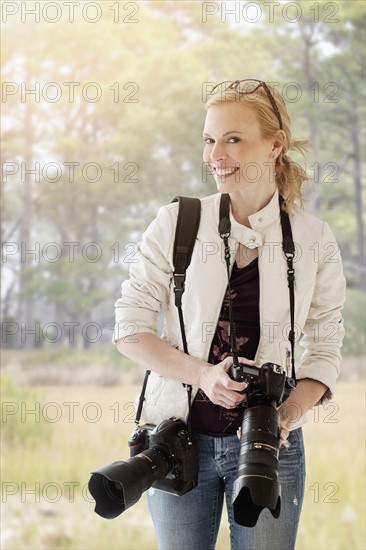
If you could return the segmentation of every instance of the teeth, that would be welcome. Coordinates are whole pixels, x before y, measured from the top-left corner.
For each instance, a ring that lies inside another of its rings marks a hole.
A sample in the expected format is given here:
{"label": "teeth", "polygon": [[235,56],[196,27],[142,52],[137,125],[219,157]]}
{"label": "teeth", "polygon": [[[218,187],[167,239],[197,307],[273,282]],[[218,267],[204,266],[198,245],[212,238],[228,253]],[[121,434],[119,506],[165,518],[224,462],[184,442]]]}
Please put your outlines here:
{"label": "teeth", "polygon": [[214,172],[220,176],[232,174],[237,171],[237,168],[227,169],[218,169],[216,168]]}

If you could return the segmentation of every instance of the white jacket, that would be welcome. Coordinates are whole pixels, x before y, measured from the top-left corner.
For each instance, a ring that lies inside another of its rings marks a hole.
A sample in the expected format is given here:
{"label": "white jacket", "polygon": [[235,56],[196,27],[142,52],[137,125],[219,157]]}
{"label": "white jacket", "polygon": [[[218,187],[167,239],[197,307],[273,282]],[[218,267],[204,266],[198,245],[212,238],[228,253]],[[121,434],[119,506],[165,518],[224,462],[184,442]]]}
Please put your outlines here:
{"label": "white jacket", "polygon": [[[295,319],[296,339],[305,350],[296,368],[297,379],[309,378],[321,381],[329,388],[321,401],[331,399],[339,372],[340,352],[344,331],[341,311],[345,297],[345,284],[339,248],[328,224],[296,208],[290,218],[296,253],[294,261],[295,273]],[[156,333],[161,307],[165,315],[162,338],[177,348],[183,349],[177,309],[174,304],[172,256],[178,209],[178,202],[160,208],[157,216],[144,233],[130,268],[130,278],[122,283],[122,297],[116,301],[116,322],[113,339],[115,343],[122,338],[132,342],[138,338],[134,335],[140,332]],[[287,280],[287,263],[282,251],[282,236],[279,213],[278,191],[261,211],[249,216],[251,229],[238,223],[230,212],[231,226],[230,244],[232,269],[238,243],[251,247],[258,247],[260,287],[260,340],[255,359],[258,367],[268,361],[283,365],[291,375],[291,348],[288,338],[290,328],[289,295]],[[188,350],[191,355],[207,361],[228,281],[222,240],[218,232],[220,193],[202,199],[201,221],[186,280],[186,288],[182,301]],[[152,372],[149,378],[141,421],[157,424],[163,419],[175,416],[186,420],[188,411],[186,391],[182,384]],[[193,398],[199,388],[193,386]],[[301,418],[294,427],[303,423]]]}

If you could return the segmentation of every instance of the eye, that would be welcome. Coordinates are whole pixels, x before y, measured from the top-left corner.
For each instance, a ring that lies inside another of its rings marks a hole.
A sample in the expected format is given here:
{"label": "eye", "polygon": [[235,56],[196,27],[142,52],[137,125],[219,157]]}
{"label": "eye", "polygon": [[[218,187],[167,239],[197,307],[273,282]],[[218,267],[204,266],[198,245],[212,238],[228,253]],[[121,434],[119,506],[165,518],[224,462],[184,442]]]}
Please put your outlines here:
{"label": "eye", "polygon": [[[241,141],[240,137],[232,136],[227,139],[228,144],[229,143],[237,143]],[[203,139],[205,144],[210,144],[214,143],[214,139],[209,137]]]}

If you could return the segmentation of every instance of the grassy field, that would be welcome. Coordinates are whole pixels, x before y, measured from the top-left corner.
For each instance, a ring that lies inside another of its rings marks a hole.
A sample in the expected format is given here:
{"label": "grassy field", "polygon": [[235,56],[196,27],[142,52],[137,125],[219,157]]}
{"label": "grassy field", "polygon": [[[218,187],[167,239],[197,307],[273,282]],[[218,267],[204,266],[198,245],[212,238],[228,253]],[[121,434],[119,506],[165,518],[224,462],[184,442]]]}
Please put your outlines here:
{"label": "grassy field", "polygon": [[[2,549],[71,549],[75,550],[88,549],[156,549],[155,538],[144,497],[133,507],[113,521],[104,520],[95,514],[93,502],[86,489],[91,470],[111,461],[128,458],[127,439],[134,427],[132,402],[138,390],[137,386],[129,385],[110,387],[15,387],[5,381],[3,382],[2,455]],[[297,545],[297,550],[364,550],[366,546],[364,521],[365,515],[365,474],[364,461],[365,405],[364,382],[357,381],[339,383],[337,397],[326,407],[310,413],[308,422],[304,427],[307,456],[307,474],[305,498]],[[216,550],[229,549],[228,528],[224,517]]]}

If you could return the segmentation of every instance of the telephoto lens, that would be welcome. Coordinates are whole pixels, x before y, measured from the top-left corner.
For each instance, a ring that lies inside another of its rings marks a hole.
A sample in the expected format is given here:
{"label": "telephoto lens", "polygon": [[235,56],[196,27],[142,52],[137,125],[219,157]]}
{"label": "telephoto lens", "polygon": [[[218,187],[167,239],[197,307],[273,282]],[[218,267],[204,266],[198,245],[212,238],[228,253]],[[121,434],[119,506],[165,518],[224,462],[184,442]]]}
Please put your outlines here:
{"label": "telephoto lens", "polygon": [[269,508],[274,518],[279,518],[281,506],[280,501],[281,490],[278,478],[279,435],[280,423],[279,414],[275,408],[263,404],[259,404],[245,409],[242,422],[240,446],[240,454],[237,471],[237,475],[233,488],[233,496],[234,518],[237,524],[249,527],[254,527],[263,508]]}
{"label": "telephoto lens", "polygon": [[156,489],[182,496],[194,488],[198,482],[198,457],[197,446],[188,433],[186,425],[181,419],[171,418],[162,422],[157,426],[146,424],[142,427],[138,426],[131,436],[129,442],[131,457],[128,461],[117,461],[107,465],[93,472],[89,482],[89,491],[96,501],[95,512],[106,519],[113,519],[133,505],[139,500],[143,492],[147,490],[152,486]]}
{"label": "telephoto lens", "polygon": [[287,378],[286,374],[281,366],[274,363],[265,363],[257,370],[234,361],[230,374],[233,379],[247,382],[248,386],[245,390],[246,398],[242,404],[245,408],[242,421],[240,445],[240,453],[237,470],[237,476],[233,486],[233,495],[232,500],[235,522],[243,526],[254,527],[263,508],[269,508],[274,518],[279,518],[281,506],[281,488],[278,479],[280,435],[280,416],[276,408],[290,395],[296,385],[292,378]]}
{"label": "telephoto lens", "polygon": [[89,490],[96,502],[95,511],[98,515],[107,519],[113,519],[132,506],[139,500],[143,492],[149,489],[153,483],[157,480],[165,477],[171,468],[169,457],[165,456],[160,449],[148,449],[126,461],[116,461],[99,469],[93,473],[89,482]]}

